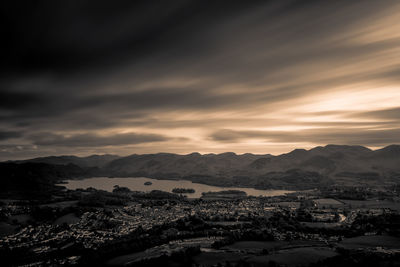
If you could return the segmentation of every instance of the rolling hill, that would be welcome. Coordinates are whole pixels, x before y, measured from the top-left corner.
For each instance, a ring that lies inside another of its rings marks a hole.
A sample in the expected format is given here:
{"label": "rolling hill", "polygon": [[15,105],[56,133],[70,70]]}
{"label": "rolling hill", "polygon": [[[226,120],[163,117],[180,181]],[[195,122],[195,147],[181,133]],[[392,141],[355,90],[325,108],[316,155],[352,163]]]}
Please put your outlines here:
{"label": "rolling hill", "polygon": [[135,154],[124,157],[109,155],[100,156],[96,155],[82,158],[73,156],[49,157],[31,159],[23,162],[63,165],[72,164],[83,169],[81,177],[94,176],[129,177],[142,176],[161,179],[184,179],[207,184],[226,186],[249,186],[264,189],[270,188],[305,189],[331,185],[374,185],[378,186],[400,182],[400,145],[391,145],[378,150],[371,150],[362,146],[328,145],[313,148],[309,150],[297,149],[285,154],[274,156],[269,154],[257,155],[248,153],[239,155],[232,152],[228,152],[220,154],[204,154],[194,153],[182,155],[168,153],[146,154],[141,155]]}

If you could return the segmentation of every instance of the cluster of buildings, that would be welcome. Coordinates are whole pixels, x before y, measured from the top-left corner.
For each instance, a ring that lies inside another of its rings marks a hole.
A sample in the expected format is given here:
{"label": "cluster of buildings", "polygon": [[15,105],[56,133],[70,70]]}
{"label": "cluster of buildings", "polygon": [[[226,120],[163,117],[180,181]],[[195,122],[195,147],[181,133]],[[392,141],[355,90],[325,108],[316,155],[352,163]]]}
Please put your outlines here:
{"label": "cluster of buildings", "polygon": [[35,253],[46,253],[52,250],[67,247],[71,242],[82,245],[85,248],[95,248],[106,242],[110,241],[129,234],[141,227],[145,231],[149,230],[155,226],[173,222],[191,216],[196,216],[208,220],[220,220],[237,221],[244,217],[255,216],[266,216],[272,212],[277,211],[278,207],[268,207],[266,202],[255,199],[245,199],[238,202],[226,201],[202,202],[194,204],[187,202],[181,202],[159,206],[148,206],[141,203],[134,203],[128,206],[113,209],[106,212],[101,209],[94,211],[84,213],[80,218],[79,222],[67,225],[42,224],[34,226],[29,225],[14,234],[6,236],[0,239],[0,248],[5,247],[12,249],[15,248],[30,248],[34,249]]}
{"label": "cluster of buildings", "polygon": [[[0,238],[0,249],[27,249],[36,255],[45,255],[49,253],[62,251],[78,246],[85,249],[96,249],[107,243],[129,235],[139,229],[150,231],[153,227],[171,223],[194,216],[206,222],[219,224],[233,222],[241,222],[250,221],[255,218],[268,218],[277,214],[288,214],[296,217],[301,211],[312,217],[310,222],[321,222],[339,224],[351,224],[359,213],[360,209],[354,209],[344,215],[345,206],[336,200],[328,199],[315,199],[289,200],[282,197],[271,200],[263,198],[246,198],[228,201],[224,200],[206,201],[176,201],[168,202],[158,205],[146,200],[134,201],[127,206],[99,208],[83,213],[77,223],[58,225],[50,223],[23,227],[16,233]],[[336,241],[338,237],[332,236],[329,240],[317,234],[307,234],[295,231],[276,231],[269,229],[275,240],[297,239],[314,240],[327,242]],[[9,204],[1,207],[3,213],[11,215],[20,212],[29,212],[29,207],[14,205]],[[385,209],[368,209],[372,215],[384,213]],[[170,243],[168,249],[178,244]],[[160,250],[167,248],[160,246]]]}

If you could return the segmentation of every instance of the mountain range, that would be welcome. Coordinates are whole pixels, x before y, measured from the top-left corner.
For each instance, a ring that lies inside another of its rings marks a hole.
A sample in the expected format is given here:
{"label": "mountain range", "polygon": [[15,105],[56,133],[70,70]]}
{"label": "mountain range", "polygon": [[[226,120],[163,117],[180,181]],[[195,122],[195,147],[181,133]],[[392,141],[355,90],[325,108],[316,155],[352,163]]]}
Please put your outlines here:
{"label": "mountain range", "polygon": [[207,184],[225,186],[246,186],[264,189],[274,188],[295,189],[305,189],[333,185],[374,185],[378,186],[396,183],[400,183],[400,145],[391,145],[375,151],[362,146],[328,145],[323,147],[319,146],[309,150],[301,149],[296,149],[288,153],[275,156],[269,154],[257,155],[248,153],[239,155],[232,152],[228,152],[220,154],[204,154],[194,153],[183,155],[167,153],[147,154],[140,155],[136,154],[124,157],[113,155],[94,155],[87,157],[65,156],[52,156],[12,162],[13,164],[42,163],[50,165],[67,165],[81,168],[81,173],[75,171],[73,177],[103,176],[118,177],[130,177],[141,176],[162,179],[184,179]]}

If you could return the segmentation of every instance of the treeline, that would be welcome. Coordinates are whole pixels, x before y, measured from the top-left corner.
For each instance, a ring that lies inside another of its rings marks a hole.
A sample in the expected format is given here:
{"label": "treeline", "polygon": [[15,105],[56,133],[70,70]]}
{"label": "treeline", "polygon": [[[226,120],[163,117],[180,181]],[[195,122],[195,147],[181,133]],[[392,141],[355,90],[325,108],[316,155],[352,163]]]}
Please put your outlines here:
{"label": "treeline", "polygon": [[93,188],[78,190],[88,193],[86,194],[82,194],[81,198],[77,204],[81,206],[92,207],[104,207],[108,205],[113,205],[117,206],[126,205],[130,201],[139,201],[141,200],[146,201],[146,204],[152,204],[147,202],[167,201],[170,200],[178,201],[182,201],[186,199],[185,197],[171,193],[158,190],[153,190],[149,192],[132,191],[128,188],[125,187],[115,186],[113,192],[109,192],[102,190],[97,190]]}

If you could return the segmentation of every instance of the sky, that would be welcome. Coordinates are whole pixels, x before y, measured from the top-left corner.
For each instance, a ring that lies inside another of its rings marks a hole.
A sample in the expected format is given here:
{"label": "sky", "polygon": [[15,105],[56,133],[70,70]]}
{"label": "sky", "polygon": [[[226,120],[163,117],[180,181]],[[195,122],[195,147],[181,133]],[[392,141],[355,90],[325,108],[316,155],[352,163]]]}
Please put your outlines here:
{"label": "sky", "polygon": [[400,142],[400,2],[396,0],[353,0],[197,1],[82,1],[37,1],[2,3],[1,9],[2,52],[0,79],[0,160],[19,159],[51,155],[84,155],[109,153],[122,155],[165,152],[184,154],[193,152],[216,153],[231,151],[238,153],[277,154],[288,152],[296,148],[308,148],[329,144],[362,145],[374,149]]}

